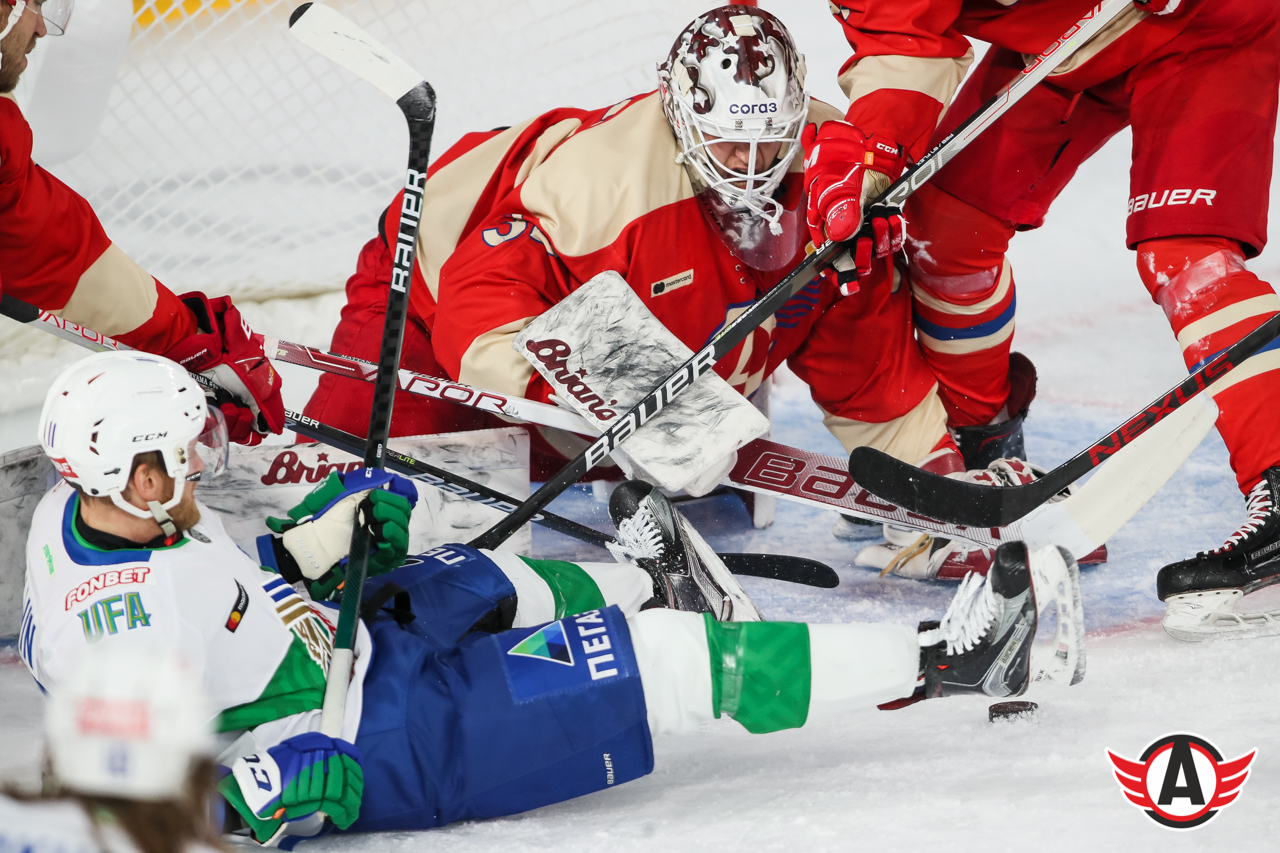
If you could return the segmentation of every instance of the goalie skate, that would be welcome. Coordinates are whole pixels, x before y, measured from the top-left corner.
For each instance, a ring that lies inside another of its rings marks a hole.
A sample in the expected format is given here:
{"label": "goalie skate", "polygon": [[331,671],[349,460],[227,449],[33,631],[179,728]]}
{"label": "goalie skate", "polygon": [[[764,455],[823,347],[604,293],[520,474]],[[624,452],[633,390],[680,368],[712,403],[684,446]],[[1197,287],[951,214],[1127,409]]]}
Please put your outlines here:
{"label": "goalie skate", "polygon": [[618,531],[618,544],[608,546],[617,560],[635,564],[650,574],[654,581],[655,597],[666,606],[674,609],[710,613],[719,621],[763,621],[760,611],[714,551],[656,486],[641,480],[630,480],[618,485],[610,499],[609,511]]}

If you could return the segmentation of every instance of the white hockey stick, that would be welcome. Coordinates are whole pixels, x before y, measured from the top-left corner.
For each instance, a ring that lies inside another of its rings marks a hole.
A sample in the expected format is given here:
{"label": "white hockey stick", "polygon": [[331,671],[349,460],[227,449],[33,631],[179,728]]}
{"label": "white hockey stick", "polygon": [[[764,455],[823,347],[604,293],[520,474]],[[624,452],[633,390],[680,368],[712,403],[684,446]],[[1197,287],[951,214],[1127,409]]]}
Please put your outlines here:
{"label": "white hockey stick", "polygon": [[1179,408],[1115,454],[1071,496],[1062,501],[1043,505],[1006,529],[1017,530],[1031,549],[1053,544],[1065,547],[1078,559],[1104,543],[1136,514],[1172,476],[1214,426],[1219,411],[1211,396],[1203,393]]}

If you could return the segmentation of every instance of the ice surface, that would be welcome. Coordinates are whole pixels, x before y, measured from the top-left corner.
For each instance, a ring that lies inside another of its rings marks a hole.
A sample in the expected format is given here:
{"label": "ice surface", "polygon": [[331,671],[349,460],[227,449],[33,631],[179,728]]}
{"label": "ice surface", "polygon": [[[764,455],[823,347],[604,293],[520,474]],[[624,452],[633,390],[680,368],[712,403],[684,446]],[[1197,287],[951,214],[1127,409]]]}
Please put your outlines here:
{"label": "ice surface", "polygon": [[[1159,566],[1220,542],[1241,520],[1243,504],[1214,433],[1158,496],[1111,543],[1111,562],[1083,571],[1090,663],[1084,684],[1070,690],[1033,687],[1028,697],[1041,705],[1038,721],[989,725],[982,699],[931,701],[897,712],[868,711],[813,729],[755,737],[725,720],[688,735],[658,739],[656,772],[627,786],[507,819],[457,825],[436,831],[326,840],[310,848],[341,851],[636,850],[1049,850],[1273,850],[1280,825],[1280,732],[1275,725],[1280,689],[1274,673],[1280,638],[1187,645],[1163,635],[1153,579]],[[1020,298],[1015,348],[1029,354],[1040,370],[1040,395],[1027,426],[1030,458],[1043,464],[1057,464],[1186,374],[1160,309],[1150,303],[1123,242],[1130,136],[1123,132],[1089,163],[1059,200],[1042,230],[1018,235],[1011,252]],[[688,508],[690,516],[718,549],[800,553],[830,562],[843,579],[836,590],[816,590],[749,578],[743,582],[770,618],[837,622],[881,620],[910,624],[942,613],[954,586],[885,578],[851,565],[855,548],[829,537],[833,514],[779,501],[777,523],[769,531],[752,531],[740,503],[724,498]],[[1156,737],[1175,730],[1200,734],[1231,759],[1257,747],[1253,772],[1238,802],[1194,833],[1177,833],[1161,828],[1124,800],[1104,757],[1107,747],[1134,758]],[[0,658],[0,778],[31,784],[36,779],[39,696],[15,657]],[[791,25],[808,57],[811,80],[830,98],[842,48],[830,20],[812,0],[766,3]],[[840,452],[796,379],[784,376],[774,399],[777,440],[828,452]],[[294,311],[287,303],[251,321],[282,337],[332,328],[340,302],[324,301]],[[606,529],[605,505],[577,488],[554,503],[553,509]],[[602,559],[604,552],[535,528],[535,552],[542,556]],[[1274,280],[1280,265],[1266,254],[1249,266]],[[289,371],[287,394],[304,398],[303,371]]]}

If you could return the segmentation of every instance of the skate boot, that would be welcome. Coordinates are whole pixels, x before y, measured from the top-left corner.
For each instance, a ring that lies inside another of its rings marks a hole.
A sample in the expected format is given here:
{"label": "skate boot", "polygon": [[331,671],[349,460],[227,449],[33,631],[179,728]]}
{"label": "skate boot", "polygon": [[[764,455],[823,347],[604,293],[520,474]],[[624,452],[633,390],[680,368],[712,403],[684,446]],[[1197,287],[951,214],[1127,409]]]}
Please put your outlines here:
{"label": "skate boot", "polygon": [[1009,371],[1010,393],[1005,406],[992,423],[961,427],[953,427],[951,431],[963,456],[966,470],[983,469],[999,458],[1026,459],[1023,425],[1036,392],[1037,376],[1035,367],[1025,355],[1016,352],[1009,355]]}
{"label": "skate boot", "polygon": [[[996,697],[1021,695],[1033,679],[1071,685],[1083,680],[1085,669],[1084,628],[1078,569],[1069,552],[1052,545],[1030,554],[1023,542],[1009,542],[998,547],[986,579],[975,574],[966,577],[938,627],[920,632],[926,699],[969,692]],[[1053,615],[1054,635],[1049,641],[1035,642],[1041,612]]]}
{"label": "skate boot", "polygon": [[609,503],[610,515],[618,531],[618,545],[609,547],[619,561],[632,563],[648,572],[654,581],[655,597],[662,605],[673,609],[709,613],[719,621],[759,621],[763,618],[754,603],[711,548],[657,487],[642,480],[627,480],[615,489]]}
{"label": "skate boot", "polygon": [[1015,696],[1024,693],[1031,680],[1031,649],[1037,626],[1036,604],[1025,542],[1011,542],[998,547],[986,578],[976,573],[968,575],[961,584],[938,628],[921,632],[926,699],[965,693],[979,693],[995,697]]}
{"label": "skate boot", "polygon": [[1261,480],[1247,495],[1247,520],[1218,548],[1198,554],[1193,558],[1165,566],[1157,575],[1157,596],[1169,605],[1163,623],[1166,632],[1177,639],[1194,641],[1215,638],[1262,636],[1280,633],[1280,612],[1245,614],[1234,613],[1234,606],[1243,596],[1280,581],[1280,470],[1279,466],[1268,469]]}
{"label": "skate boot", "polygon": [[[917,579],[959,580],[974,572],[985,576],[995,556],[992,549],[973,545],[962,540],[935,536],[916,530],[885,524],[884,529],[884,543],[869,546],[861,550],[855,558],[855,564],[881,569],[881,577],[890,574]],[[958,452],[949,450],[950,458],[940,464],[950,463],[953,469],[942,473],[969,481],[997,486],[1030,482],[1035,476],[1028,464],[1019,460],[996,460],[989,469],[965,472],[959,468],[961,463]]]}

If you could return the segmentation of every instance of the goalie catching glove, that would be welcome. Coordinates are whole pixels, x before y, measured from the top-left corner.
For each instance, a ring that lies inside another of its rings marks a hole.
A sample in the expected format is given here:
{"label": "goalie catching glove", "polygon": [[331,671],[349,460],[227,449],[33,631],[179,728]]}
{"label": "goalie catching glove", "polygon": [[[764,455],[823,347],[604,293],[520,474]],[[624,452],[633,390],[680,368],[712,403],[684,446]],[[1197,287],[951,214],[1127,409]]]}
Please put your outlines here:
{"label": "goalie catching glove", "polygon": [[219,783],[219,791],[241,816],[260,843],[270,839],[284,822],[296,822],[322,811],[340,830],[348,827],[358,818],[364,784],[360,752],[352,743],[311,732],[292,737],[263,752],[238,758],[232,764],[229,774]]}
{"label": "goalie catching glove", "polygon": [[265,523],[280,539],[267,535],[259,538],[259,552],[263,564],[277,571],[290,584],[305,580],[313,600],[327,600],[342,586],[357,513],[369,530],[371,546],[367,573],[371,578],[390,571],[402,565],[408,551],[410,515],[419,495],[412,481],[391,472],[362,469],[346,474],[333,472],[283,518],[269,517]]}
{"label": "goalie catching glove", "polygon": [[222,410],[232,442],[257,446],[268,433],[279,434],[283,431],[285,416],[280,390],[281,379],[264,352],[264,337],[250,329],[228,297],[210,299],[200,292],[190,292],[179,297],[196,317],[199,332],[180,341],[163,354],[188,370],[211,379],[225,390],[218,393],[206,391],[211,407]]}

